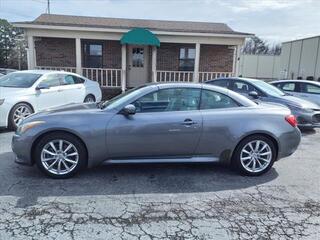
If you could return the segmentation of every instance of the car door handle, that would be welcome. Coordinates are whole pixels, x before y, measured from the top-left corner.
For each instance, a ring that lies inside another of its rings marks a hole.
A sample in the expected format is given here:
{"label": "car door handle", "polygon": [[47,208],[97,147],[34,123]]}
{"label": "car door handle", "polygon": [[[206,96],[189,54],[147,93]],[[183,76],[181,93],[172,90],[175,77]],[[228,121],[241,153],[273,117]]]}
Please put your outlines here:
{"label": "car door handle", "polygon": [[182,123],[182,125],[190,126],[196,124],[196,122],[195,122],[191,119],[185,119]]}

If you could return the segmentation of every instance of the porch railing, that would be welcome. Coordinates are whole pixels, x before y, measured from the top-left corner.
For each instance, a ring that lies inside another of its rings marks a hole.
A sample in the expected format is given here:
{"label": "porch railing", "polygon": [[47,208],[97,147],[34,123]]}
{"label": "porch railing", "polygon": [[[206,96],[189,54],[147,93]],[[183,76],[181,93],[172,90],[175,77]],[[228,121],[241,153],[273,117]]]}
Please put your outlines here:
{"label": "porch railing", "polygon": [[[94,81],[100,82],[99,83],[101,87],[115,87],[117,87],[115,88],[121,87],[121,69],[116,69],[96,68],[81,68],[82,75]],[[68,67],[46,66],[38,66],[34,68],[37,69],[44,70],[63,71],[76,73],[76,68],[74,67]]]}
{"label": "porch railing", "polygon": [[157,82],[193,82],[193,78],[194,72],[190,71],[165,71],[159,70],[157,71],[156,72],[157,78]]}
{"label": "porch railing", "polygon": [[121,69],[113,69],[95,68],[82,68],[82,75],[92,80],[99,82],[100,86],[103,87],[121,87]]}
{"label": "porch railing", "polygon": [[76,68],[74,67],[65,67],[49,66],[36,66],[35,69],[42,70],[46,70],[61,71],[71,72],[75,73],[76,72]]}
{"label": "porch railing", "polygon": [[231,77],[233,75],[232,72],[199,72],[199,82],[203,82],[209,80],[215,79],[221,77]]}
{"label": "porch railing", "polygon": [[[156,70],[157,76],[157,82],[193,82],[194,80],[194,72],[192,71],[168,71],[158,70],[157,72]],[[230,77],[233,75],[232,72],[199,72],[199,82],[203,82],[208,80],[215,79],[221,77]]]}

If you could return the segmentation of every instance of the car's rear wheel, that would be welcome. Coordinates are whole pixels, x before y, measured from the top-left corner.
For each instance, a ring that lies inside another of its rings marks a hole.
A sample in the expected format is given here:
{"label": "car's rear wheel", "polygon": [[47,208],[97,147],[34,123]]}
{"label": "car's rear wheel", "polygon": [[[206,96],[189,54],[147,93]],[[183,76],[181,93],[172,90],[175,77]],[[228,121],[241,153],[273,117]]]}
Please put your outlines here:
{"label": "car's rear wheel", "polygon": [[32,114],[34,112],[31,106],[25,103],[17,103],[11,110],[9,116],[9,127],[12,131],[13,130],[17,129],[18,124],[25,118]]}
{"label": "car's rear wheel", "polygon": [[42,172],[51,177],[60,179],[64,178],[68,178],[72,176],[82,169],[86,166],[86,160],[87,156],[85,147],[81,141],[76,137],[70,134],[64,133],[53,133],[45,136],[40,139],[35,148],[35,160],[37,165]]}
{"label": "car's rear wheel", "polygon": [[246,138],[239,143],[234,153],[233,158],[233,163],[235,167],[240,173],[251,176],[258,176],[263,174],[267,172],[272,166],[276,158],[277,152],[276,147],[273,141],[269,138],[265,136],[261,135],[254,135]]}
{"label": "car's rear wheel", "polygon": [[96,101],[94,96],[90,94],[91,95],[86,96],[84,100],[84,103],[94,103]]}

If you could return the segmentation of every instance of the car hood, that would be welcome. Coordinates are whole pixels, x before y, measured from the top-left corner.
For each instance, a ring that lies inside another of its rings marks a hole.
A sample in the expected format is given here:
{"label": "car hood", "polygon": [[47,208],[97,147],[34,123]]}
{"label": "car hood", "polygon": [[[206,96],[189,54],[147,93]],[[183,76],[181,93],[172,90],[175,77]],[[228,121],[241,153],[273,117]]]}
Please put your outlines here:
{"label": "car hood", "polygon": [[99,113],[103,112],[97,105],[96,103],[81,103],[79,104],[69,104],[58,107],[52,108],[39,112],[36,113],[29,116],[22,121],[22,123],[25,123],[33,121],[42,120],[46,119],[46,120],[50,119],[55,116],[59,118],[59,119],[63,119],[63,117],[76,117],[78,118],[85,115]]}
{"label": "car hood", "polygon": [[96,103],[80,103],[76,104],[68,104],[58,107],[50,108],[42,112],[42,113],[49,114],[47,115],[51,114],[63,112],[79,111],[84,110],[90,110],[94,109],[96,110],[100,110],[97,105]]}
{"label": "car hood", "polygon": [[27,88],[16,88],[4,87],[0,87],[0,99],[7,98],[13,96],[22,95],[20,94],[25,94]]}
{"label": "car hood", "polygon": [[274,99],[274,102],[282,104],[289,106],[293,106],[298,108],[309,109],[319,109],[319,106],[316,104],[303,99],[298,98],[293,96],[287,95],[277,98]]}

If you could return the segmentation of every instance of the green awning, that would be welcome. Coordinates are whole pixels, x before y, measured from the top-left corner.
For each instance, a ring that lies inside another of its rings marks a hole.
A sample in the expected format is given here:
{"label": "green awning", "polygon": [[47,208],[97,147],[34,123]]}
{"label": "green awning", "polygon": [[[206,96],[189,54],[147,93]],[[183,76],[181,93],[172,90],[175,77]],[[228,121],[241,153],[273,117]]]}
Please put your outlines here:
{"label": "green awning", "polygon": [[123,35],[120,41],[121,41],[121,44],[144,45],[148,45],[160,47],[160,42],[159,40],[153,33],[146,29],[142,28],[135,28],[131,30]]}

